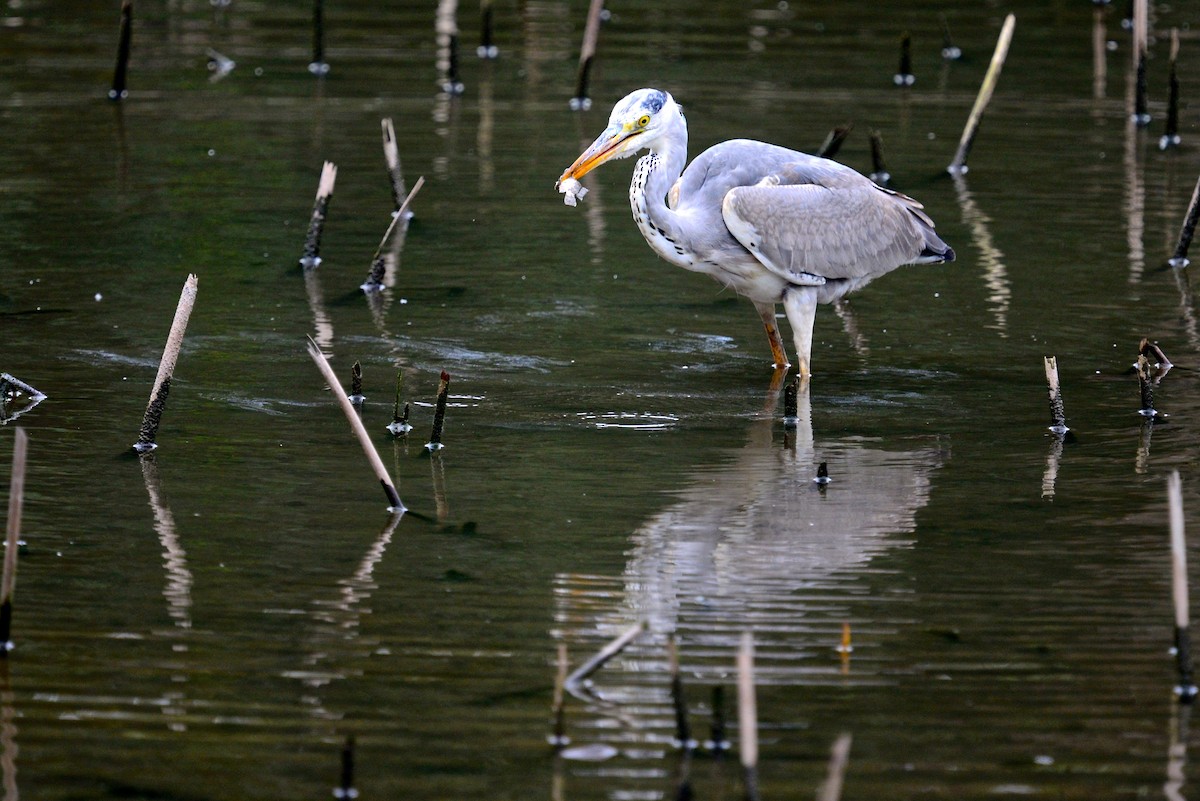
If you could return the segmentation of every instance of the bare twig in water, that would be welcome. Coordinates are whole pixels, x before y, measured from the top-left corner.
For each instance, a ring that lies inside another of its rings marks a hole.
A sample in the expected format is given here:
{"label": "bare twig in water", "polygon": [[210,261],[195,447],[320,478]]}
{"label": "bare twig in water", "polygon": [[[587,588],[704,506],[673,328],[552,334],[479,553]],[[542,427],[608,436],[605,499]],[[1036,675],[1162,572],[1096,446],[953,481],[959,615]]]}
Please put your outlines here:
{"label": "bare twig in water", "polygon": [[988,69],[960,140],[956,154],[947,169],[953,175],[964,174],[967,170],[966,161],[979,127],[982,116],[993,94],[1006,58],[1015,25],[1015,15],[1009,14],[1006,18],[1000,34]]}
{"label": "bare twig in water", "polygon": [[1200,219],[1200,178],[1198,178],[1190,200],[1189,206],[1182,225],[1178,242],[1174,254],[1168,261],[1169,265],[1176,268],[1185,267],[1190,263],[1187,255],[1197,224]]}
{"label": "bare twig in water", "polygon": [[848,122],[842,125],[834,127],[829,133],[824,141],[815,153],[816,156],[824,158],[833,159],[852,130],[854,126],[852,122]]}
{"label": "bare twig in water", "polygon": [[581,691],[586,680],[612,658],[621,652],[635,639],[646,630],[646,622],[639,622],[616,638],[569,675],[564,684],[568,692],[579,697],[583,697]]}
{"label": "bare twig in water", "polygon": [[132,0],[122,0],[118,51],[112,86],[108,94],[109,100],[118,101],[124,99],[128,95],[126,83],[127,79],[127,70],[131,47],[131,35],[133,8]]}
{"label": "bare twig in water", "polygon": [[905,31],[901,36],[899,67],[893,78],[895,85],[901,87],[912,86],[915,82],[915,76],[912,71],[911,48],[911,35],[909,31]]}
{"label": "bare twig in water", "polygon": [[392,118],[384,118],[381,122],[384,154],[395,208],[393,216],[403,215],[407,219],[411,219],[414,214],[410,211],[403,210],[404,200],[408,194],[402,170],[397,141]]}
{"label": "bare twig in water", "polygon": [[303,253],[299,263],[306,268],[316,268],[322,261],[319,255],[322,232],[336,181],[337,168],[334,163],[326,161],[323,165],[312,213],[306,236]]}
{"label": "bare twig in water", "polygon": [[1148,38],[1148,0],[1134,0],[1132,66],[1135,72],[1135,100],[1134,109],[1131,119],[1134,124],[1140,127],[1148,125],[1151,119],[1148,108],[1146,79]]}
{"label": "bare twig in water", "polygon": [[1066,434],[1070,429],[1066,426],[1065,412],[1057,365],[1056,356],[1044,357],[1044,367],[1048,388],[1050,412],[1052,420],[1050,430],[1058,434]]}
{"label": "bare twig in water", "polygon": [[481,43],[477,49],[477,56],[486,59],[496,59],[499,54],[499,48],[494,43],[493,31],[494,23],[494,12],[492,0],[481,0]]}
{"label": "bare twig in water", "polygon": [[396,386],[393,413],[393,421],[387,427],[388,431],[394,435],[406,434],[413,429],[409,423],[410,407],[408,403],[404,403],[403,412],[401,411],[403,376],[403,371],[397,370]]}
{"label": "bare twig in water", "polygon": [[394,482],[389,475],[362,422],[337,378],[331,366],[313,339],[309,336],[307,348],[309,354],[329,386],[335,399],[341,407],[388,499],[390,511],[404,513],[405,508],[398,494]]}
{"label": "bare twig in water", "polygon": [[591,106],[591,100],[588,94],[588,86],[597,44],[604,0],[590,0],[583,41],[581,46],[575,93],[569,104],[572,110],[588,110]]}
{"label": "bare twig in water", "polygon": [[346,736],[341,753],[341,770],[339,787],[334,790],[333,796],[338,799],[354,799],[358,797],[358,792],[354,787],[355,739],[352,734]]}
{"label": "bare twig in water", "polygon": [[1177,59],[1179,48],[1179,35],[1178,28],[1172,28],[1169,65],[1168,92],[1168,107],[1164,133],[1159,142],[1160,151],[1177,146],[1181,143],[1181,137],[1178,132],[1179,83],[1177,72]]}
{"label": "bare twig in water", "polygon": [[869,177],[872,181],[881,186],[887,186],[890,181],[890,174],[886,168],[883,157],[883,146],[881,133],[877,130],[872,130],[869,137],[873,166],[873,170]]}
{"label": "bare twig in water", "polygon": [[2,575],[0,579],[0,656],[5,656],[13,647],[11,636],[11,624],[12,620],[25,479],[28,438],[24,430],[18,426],[15,430],[14,447],[7,519],[6,542]]}
{"label": "bare twig in water", "polygon": [[1167,480],[1172,566],[1172,581],[1175,624],[1175,641],[1176,659],[1179,676],[1179,684],[1176,691],[1182,701],[1190,701],[1197,695],[1197,689],[1192,680],[1193,668],[1190,651],[1190,623],[1186,549],[1181,479],[1178,471],[1172,471]]}
{"label": "bare twig in water", "polygon": [[[15,420],[35,407],[48,397],[45,394],[28,384],[5,372],[0,372],[0,424],[6,424]],[[16,401],[22,394],[27,397],[22,408],[10,410],[7,405]]]}
{"label": "bare twig in water", "polygon": [[133,446],[139,453],[156,449],[156,436],[168,395],[173,374],[189,319],[194,305],[198,290],[198,277],[194,274],[190,274],[185,282],[176,311],[142,423],[138,441]]}
{"label": "bare twig in water", "polygon": [[324,61],[324,27],[323,0],[314,0],[313,19],[313,49],[312,60],[308,66],[308,70],[315,75],[321,76],[327,74],[330,70],[330,65]]}
{"label": "bare twig in water", "polygon": [[383,250],[398,221],[404,220],[406,224],[412,216],[410,209],[411,204],[416,195],[424,185],[425,179],[421,176],[399,206],[373,255],[371,265],[367,279],[360,287],[364,292],[372,292],[381,291],[384,287],[384,279],[386,268]]}
{"label": "bare twig in water", "polygon": [[446,408],[448,400],[448,386],[451,378],[449,373],[443,370],[440,375],[437,397],[430,440],[425,446],[426,450],[431,452],[441,450],[444,446],[442,442],[442,438]]}
{"label": "bare twig in water", "polygon": [[668,639],[668,661],[671,684],[671,692],[676,721],[676,737],[679,747],[687,752],[696,748],[697,742],[692,738],[688,718],[687,706],[683,690],[683,684],[680,669],[677,641],[673,633]]}
{"label": "bare twig in water", "polygon": [[842,733],[835,741],[832,747],[828,765],[827,776],[817,795],[817,801],[840,801],[852,740],[852,735],[848,733]]}

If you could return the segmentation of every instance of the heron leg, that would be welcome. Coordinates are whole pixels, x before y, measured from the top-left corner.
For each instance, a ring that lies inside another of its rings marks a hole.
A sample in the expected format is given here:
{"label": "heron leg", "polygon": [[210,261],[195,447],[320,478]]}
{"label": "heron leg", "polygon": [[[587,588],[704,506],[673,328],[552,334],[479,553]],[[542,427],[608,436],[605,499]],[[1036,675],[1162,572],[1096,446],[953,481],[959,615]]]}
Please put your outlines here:
{"label": "heron leg", "polygon": [[774,303],[755,302],[755,307],[759,314],[767,335],[772,353],[773,365],[777,370],[789,367],[790,363],[788,361],[782,337],[776,320]]}
{"label": "heron leg", "polygon": [[812,287],[803,287],[791,286],[784,292],[783,301],[785,312],[792,329],[799,365],[799,374],[802,379],[811,375],[811,349],[817,302],[817,289]]}

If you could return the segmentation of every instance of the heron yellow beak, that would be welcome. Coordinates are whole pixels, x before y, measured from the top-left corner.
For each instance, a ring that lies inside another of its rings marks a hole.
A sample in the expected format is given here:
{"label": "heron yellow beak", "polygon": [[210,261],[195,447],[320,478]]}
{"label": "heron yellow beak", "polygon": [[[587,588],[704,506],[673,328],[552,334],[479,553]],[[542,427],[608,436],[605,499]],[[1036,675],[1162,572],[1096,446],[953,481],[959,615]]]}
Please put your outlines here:
{"label": "heron yellow beak", "polygon": [[568,178],[577,179],[609,160],[623,155],[633,146],[629,143],[645,131],[639,129],[631,130],[629,126],[612,126],[599,136],[558,179],[559,184]]}

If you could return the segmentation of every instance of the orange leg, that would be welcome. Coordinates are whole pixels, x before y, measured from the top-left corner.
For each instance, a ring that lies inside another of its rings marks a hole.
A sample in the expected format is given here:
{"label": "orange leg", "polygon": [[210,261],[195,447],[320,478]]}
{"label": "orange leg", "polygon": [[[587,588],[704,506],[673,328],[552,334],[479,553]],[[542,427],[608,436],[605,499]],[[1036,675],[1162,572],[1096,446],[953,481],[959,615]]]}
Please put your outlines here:
{"label": "orange leg", "polygon": [[754,303],[758,311],[768,338],[772,354],[773,364],[776,369],[782,369],[790,366],[786,353],[782,337],[779,331],[775,315],[775,303]]}

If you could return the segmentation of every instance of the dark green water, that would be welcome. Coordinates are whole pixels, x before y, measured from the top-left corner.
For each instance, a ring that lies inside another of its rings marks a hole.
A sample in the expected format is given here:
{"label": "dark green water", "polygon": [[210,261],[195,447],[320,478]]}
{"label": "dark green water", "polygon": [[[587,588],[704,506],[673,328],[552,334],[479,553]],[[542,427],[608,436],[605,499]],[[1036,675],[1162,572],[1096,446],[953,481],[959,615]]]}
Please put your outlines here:
{"label": "dark green water", "polygon": [[[0,366],[50,397],[0,431],[0,487],[8,484],[14,427],[31,437],[13,651],[0,692],[0,753],[6,799],[329,797],[346,734],[358,738],[356,783],[363,798],[673,799],[678,764],[666,671],[666,634],[678,634],[695,731],[705,737],[711,687],[732,686],[734,645],[745,628],[758,640],[763,798],[812,797],[837,734],[854,734],[845,798],[1135,798],[1163,796],[1174,714],[1165,475],[1181,470],[1189,523],[1196,521],[1199,332],[1188,272],[1164,271],[1199,168],[1195,12],[1182,4],[1155,8],[1149,130],[1128,126],[1129,41],[1115,7],[1107,19],[1107,78],[1095,84],[1089,2],[910,3],[612,2],[593,79],[594,110],[568,111],[586,2],[496,2],[498,61],[477,61],[477,6],[461,8],[463,97],[440,96],[432,3],[392,10],[356,0],[327,7],[329,75],[311,76],[308,4],[146,2],[137,6],[128,100],[109,103],[118,4],[10,0],[0,17]],[[565,208],[553,184],[626,92],[649,84],[669,89],[687,109],[693,151],[738,135],[814,150],[834,124],[856,123],[840,159],[869,171],[868,130],[881,131],[894,186],[920,199],[960,257],[954,265],[903,268],[818,315],[809,418],[787,436],[770,392],[769,353],[751,305],[654,258],[628,216],[629,161],[598,170],[579,209]],[[617,755],[598,764],[554,759],[546,743],[556,647],[566,642],[574,664],[640,619],[651,631],[594,677],[600,702],[570,701],[566,722],[574,745],[609,744]],[[380,118],[394,117],[407,179],[426,176],[392,288],[372,307],[359,290],[392,207],[380,144]],[[364,365],[367,425],[414,515],[390,521],[377,484],[303,348],[316,335],[346,383],[354,360]],[[153,460],[129,456],[181,286],[194,272],[200,288]],[[1006,12],[1018,15],[1012,50],[962,183],[944,175]],[[1154,337],[1176,364],[1156,393],[1168,422],[1143,425],[1131,365],[1141,336]],[[340,167],[318,270],[297,267],[322,160]],[[1182,149],[1160,153],[1170,27],[1181,27]],[[1049,433],[1042,356],[1057,355],[1075,440],[1059,450]],[[698,757],[691,767],[696,798],[741,798],[737,762]],[[444,452],[422,456],[440,370],[453,374]],[[396,368],[403,369],[417,429],[405,442],[387,435]],[[892,87],[902,31],[912,31],[916,85]],[[205,67],[210,46],[238,63],[217,82]],[[940,12],[966,58],[942,62]],[[834,651],[848,620],[856,649],[845,667]],[[823,460],[835,480],[822,494],[809,481]]]}

